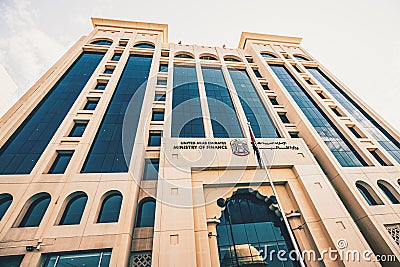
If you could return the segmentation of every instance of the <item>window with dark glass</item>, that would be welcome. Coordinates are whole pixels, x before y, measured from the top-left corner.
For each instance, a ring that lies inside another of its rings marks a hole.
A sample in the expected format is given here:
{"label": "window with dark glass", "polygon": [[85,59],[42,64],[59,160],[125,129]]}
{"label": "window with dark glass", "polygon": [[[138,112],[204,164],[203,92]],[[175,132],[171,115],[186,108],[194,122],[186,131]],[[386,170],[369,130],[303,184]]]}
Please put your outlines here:
{"label": "window with dark glass", "polygon": [[220,266],[283,266],[296,267],[300,265],[288,257],[281,258],[271,254],[265,259],[266,251],[286,251],[286,255],[294,249],[287,229],[282,221],[269,207],[277,201],[272,198],[262,200],[262,196],[258,197],[249,193],[236,193],[227,201],[220,220],[220,224],[217,225],[217,237]]}
{"label": "window with dark glass", "polygon": [[295,70],[299,73],[303,73],[303,71],[301,71],[299,67],[296,65],[292,65]]}
{"label": "window with dark glass", "polygon": [[144,198],[139,204],[137,209],[136,222],[135,227],[154,227],[155,211],[156,205],[156,201],[152,198]]}
{"label": "window with dark glass", "polygon": [[156,47],[154,45],[147,43],[140,43],[135,45],[134,46],[134,47],[138,48],[142,48],[153,49]]}
{"label": "window with dark glass", "polygon": [[228,89],[221,68],[202,67],[202,71],[208,106],[212,125],[213,135],[216,138],[239,138],[243,136],[237,115],[230,93]]}
{"label": "window with dark glass", "polygon": [[143,175],[142,180],[158,180],[159,163],[159,159],[157,158],[147,158],[149,159],[145,159],[145,163]]}
{"label": "window with dark glass", "polygon": [[119,217],[123,198],[120,192],[113,192],[105,197],[102,203],[102,204],[97,221],[97,223],[107,223],[118,222]]}
{"label": "window with dark glass", "polygon": [[253,63],[254,62],[252,57],[248,56],[246,56],[246,59],[248,63]]}
{"label": "window with dark glass", "polygon": [[356,185],[357,188],[360,193],[368,204],[368,205],[372,206],[374,205],[378,205],[382,204],[382,202],[378,197],[371,187],[368,184],[364,183],[357,182]]}
{"label": "window with dark glass", "polygon": [[164,93],[156,93],[155,96],[154,100],[157,101],[165,101],[166,99],[166,94]]}
{"label": "window with dark glass", "polygon": [[286,114],[278,114],[280,118],[283,123],[290,123],[289,119],[287,118]]}
{"label": "window with dark glass", "polygon": [[60,253],[48,255],[46,260],[43,266],[46,267],[62,267],[71,266],[69,267],[75,266],[84,267],[82,266],[89,267],[108,267],[110,262],[111,255],[111,251],[107,251],[79,252],[81,253],[76,252]]}
{"label": "window with dark glass", "polygon": [[87,201],[87,196],[85,193],[81,192],[69,200],[65,208],[62,216],[60,220],[59,225],[72,225],[79,224],[81,220]]}
{"label": "window with dark glass", "polygon": [[10,194],[6,193],[2,194],[0,194],[0,222],[7,211],[11,204],[13,200],[13,198]]}
{"label": "window with dark glass", "polygon": [[83,136],[83,134],[87,126],[88,122],[86,121],[79,121],[75,122],[73,127],[70,132],[68,136],[71,137],[79,137]]}
{"label": "window with dark glass", "polygon": [[124,47],[126,47],[128,43],[129,40],[127,39],[121,39],[119,42],[119,46]]}
{"label": "window with dark glass", "polygon": [[269,99],[273,106],[274,105],[279,105],[278,100],[277,102],[276,97],[270,97]]}
{"label": "window with dark glass", "polygon": [[175,54],[175,58],[183,58],[190,59],[194,59],[194,57],[188,54],[181,53],[176,55]]}
{"label": "window with dark glass", "polygon": [[373,137],[396,161],[400,163],[400,145],[399,141],[394,138],[390,133],[386,131],[382,125],[374,119],[359,105],[343,90],[333,81],[319,69],[314,67],[307,67],[307,69],[335,99],[353,116],[356,121],[362,125],[364,129],[370,133]]}
{"label": "window with dark glass", "polygon": [[160,131],[150,131],[149,136],[148,142],[148,146],[157,146],[155,147],[161,146],[162,132]]}
{"label": "window with dark glass", "polygon": [[290,137],[293,138],[299,138],[299,133],[297,132],[289,132]]}
{"label": "window with dark glass", "polygon": [[198,138],[205,137],[200,100],[198,81],[195,66],[179,66],[175,65],[173,71],[172,113],[171,137],[194,137],[192,138],[200,137]]}
{"label": "window with dark glass", "polygon": [[107,40],[98,40],[91,42],[91,44],[96,45],[111,46],[112,44],[112,42]]}
{"label": "window with dark glass", "polygon": [[338,117],[342,117],[344,116],[340,113],[342,112],[338,112],[340,111],[336,108],[331,108],[335,115],[337,115]]}
{"label": "window with dark glass", "polygon": [[115,53],[111,59],[113,61],[119,61],[122,55],[122,53]]}
{"label": "window with dark glass", "polygon": [[205,60],[214,60],[214,61],[218,59],[212,56],[207,56],[209,55],[206,56],[200,56],[200,59]]}
{"label": "window with dark glass", "polygon": [[302,111],[312,125],[321,137],[334,156],[343,167],[367,166],[367,163],[363,159],[331,121],[327,117],[321,109],[301,86],[299,83],[283,65],[271,65],[271,68],[277,76],[293,99]]}
{"label": "window with dark glass", "polygon": [[272,54],[268,53],[261,53],[261,56],[264,58],[278,58]]}
{"label": "window with dark glass", "polygon": [[71,159],[74,152],[75,151],[57,151],[57,155],[53,163],[48,172],[50,174],[60,174],[64,173]]}
{"label": "window with dark glass", "polygon": [[168,72],[168,64],[160,64],[159,68],[159,72]]}
{"label": "window with dark glass", "polygon": [[271,90],[270,89],[268,85],[269,84],[261,84],[262,88],[267,91]]}
{"label": "window with dark glass", "polygon": [[318,96],[322,99],[326,99],[325,95],[321,92],[317,92]]}
{"label": "window with dark glass", "polygon": [[297,55],[294,55],[294,58],[298,59],[296,60],[305,61],[309,61],[306,57]]}
{"label": "window with dark glass", "polygon": [[84,107],[84,110],[95,110],[99,101],[99,99],[95,99],[97,100],[87,100],[87,101]]}
{"label": "window with dark glass", "polygon": [[104,72],[104,74],[112,74],[114,71],[114,69],[112,68],[106,68]]}
{"label": "window with dark glass", "polygon": [[98,82],[95,87],[96,90],[105,90],[105,89],[107,85],[107,83],[105,82]]}
{"label": "window with dark glass", "polygon": [[75,61],[72,65],[49,91],[32,112],[28,116],[0,149],[0,174],[29,174],[33,168],[69,111],[84,87],[103,57],[105,53],[83,52]]}
{"label": "window with dark glass", "polygon": [[[145,90],[149,75],[150,68],[152,60],[152,56],[146,55],[131,54],[128,59],[111,99],[87,156],[81,172],[84,173],[106,173],[127,172],[135,139],[139,119],[144,97]],[[125,116],[129,116],[129,123],[123,124]],[[124,135],[124,139],[122,134],[123,128],[128,134]]]}
{"label": "window with dark glass", "polygon": [[153,110],[152,115],[152,121],[164,121],[164,111],[157,110]]}
{"label": "window with dark glass", "polygon": [[24,257],[24,255],[15,255],[11,256],[0,256],[0,263],[1,263],[3,267],[17,267],[21,266],[22,261]]}
{"label": "window with dark glass", "polygon": [[257,78],[262,78],[262,77],[261,73],[257,70],[252,69],[254,70],[253,71],[255,74]]}
{"label": "window with dark glass", "polygon": [[51,200],[51,198],[49,194],[45,193],[41,193],[31,198],[31,202],[22,219],[19,225],[19,227],[38,227],[46,211]]}
{"label": "window with dark glass", "polygon": [[307,79],[305,81],[310,85],[314,85],[314,84],[311,80]]}
{"label": "window with dark glass", "polygon": [[353,134],[355,137],[359,138],[363,138],[355,128],[356,127],[349,127],[349,129]]}
{"label": "window with dark glass", "polygon": [[224,61],[231,62],[241,62],[239,59],[231,57],[226,57],[225,56]]}
{"label": "window with dark glass", "polygon": [[158,79],[157,81],[157,85],[159,85],[166,86],[167,84],[167,80],[165,79]]}
{"label": "window with dark glass", "polygon": [[385,166],[389,166],[389,164],[385,162],[381,156],[379,154],[377,150],[371,150],[370,152],[375,159],[381,164],[379,165]]}
{"label": "window with dark glass", "polygon": [[400,197],[397,191],[388,183],[384,181],[378,181],[377,183],[379,188],[381,189],[386,196],[391,202],[393,204],[400,204]]}
{"label": "window with dark glass", "polygon": [[274,138],[279,136],[273,123],[260,98],[256,89],[251,81],[249,76],[245,69],[239,69],[229,68],[229,73],[231,77],[242,107],[244,112],[246,116],[247,121],[250,122],[253,131],[256,138]]}

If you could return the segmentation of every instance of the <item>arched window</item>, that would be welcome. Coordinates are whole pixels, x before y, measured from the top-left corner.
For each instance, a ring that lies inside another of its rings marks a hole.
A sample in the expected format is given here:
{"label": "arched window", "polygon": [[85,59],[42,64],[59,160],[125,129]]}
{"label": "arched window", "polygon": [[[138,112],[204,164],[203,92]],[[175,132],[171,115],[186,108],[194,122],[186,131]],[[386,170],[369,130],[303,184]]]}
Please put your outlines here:
{"label": "arched window", "polygon": [[227,56],[229,57],[224,57],[224,61],[233,62],[242,62],[240,60],[234,57],[233,57]]}
{"label": "arched window", "polygon": [[194,59],[194,57],[192,55],[184,53],[179,53],[175,55],[175,58],[181,58]]}
{"label": "arched window", "polygon": [[118,222],[121,206],[123,197],[122,196],[120,192],[114,192],[109,194],[104,198],[97,221],[97,223],[103,223]]}
{"label": "arched window", "polygon": [[142,48],[153,49],[156,47],[152,44],[148,43],[139,43],[135,45],[134,46],[134,47],[138,48]]}
{"label": "arched window", "polygon": [[154,227],[155,212],[156,202],[153,198],[144,198],[139,204],[137,210],[136,226],[134,227]]}
{"label": "arched window", "polygon": [[86,194],[82,192],[78,192],[80,193],[73,193],[74,196],[70,199],[65,207],[63,214],[60,220],[59,225],[72,225],[79,224],[80,222],[88,199]]}
{"label": "arched window", "polygon": [[381,189],[386,196],[391,202],[393,204],[400,204],[400,200],[399,202],[400,197],[398,193],[393,187],[393,186],[388,183],[388,182],[381,180],[380,179],[377,183],[379,188]]}
{"label": "arched window", "polygon": [[361,195],[362,195],[367,203],[371,206],[375,205],[379,205],[383,204],[382,202],[372,188],[367,183],[359,181],[357,181],[356,184],[356,186]]}
{"label": "arched window", "polygon": [[10,194],[6,193],[2,194],[0,194],[0,222],[1,220],[7,211],[13,200],[13,198]]}
{"label": "arched window", "polygon": [[295,58],[302,61],[308,61],[310,60],[306,58],[306,57],[298,55],[294,55],[294,59]]}
{"label": "arched window", "polygon": [[264,52],[260,54],[262,55],[261,56],[265,58],[278,58],[274,55],[269,53]]}
{"label": "arched window", "polygon": [[92,42],[91,43],[91,44],[96,45],[111,46],[112,42],[108,40],[97,40]]}
{"label": "arched window", "polygon": [[212,60],[214,61],[219,60],[215,57],[210,55],[203,55],[199,57],[201,58],[199,59],[206,60]]}
{"label": "arched window", "polygon": [[272,198],[261,199],[256,195],[248,192],[241,192],[237,191],[225,204],[225,208],[220,219],[220,223],[217,227],[217,238],[219,253],[221,267],[234,266],[298,266],[298,263],[293,261],[288,257],[284,259],[280,259],[275,255],[272,260],[268,257],[264,260],[265,251],[276,251],[283,250],[287,252],[286,256],[293,248],[288,232],[284,224],[271,207],[276,204],[276,199]]}
{"label": "arched window", "polygon": [[38,227],[46,211],[51,200],[51,196],[47,193],[39,193],[31,198],[27,203],[30,203],[28,208],[25,213],[25,214],[21,221],[19,225],[19,227]]}

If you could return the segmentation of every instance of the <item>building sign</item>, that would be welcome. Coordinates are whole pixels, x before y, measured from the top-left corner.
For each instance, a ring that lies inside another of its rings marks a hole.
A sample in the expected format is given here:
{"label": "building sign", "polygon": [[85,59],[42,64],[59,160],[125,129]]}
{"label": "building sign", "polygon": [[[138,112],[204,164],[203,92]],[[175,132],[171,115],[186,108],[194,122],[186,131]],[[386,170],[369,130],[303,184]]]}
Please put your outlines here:
{"label": "building sign", "polygon": [[230,143],[232,151],[233,154],[239,156],[245,156],[249,155],[250,152],[246,141],[245,140],[235,139],[230,142]]}
{"label": "building sign", "polygon": [[259,149],[274,150],[299,150],[299,147],[294,145],[288,145],[286,141],[272,141],[270,142],[257,142]]}
{"label": "building sign", "polygon": [[189,150],[197,149],[204,150],[213,149],[226,150],[227,148],[227,142],[225,141],[180,141],[179,145],[175,145],[174,144],[173,149],[185,150]]}

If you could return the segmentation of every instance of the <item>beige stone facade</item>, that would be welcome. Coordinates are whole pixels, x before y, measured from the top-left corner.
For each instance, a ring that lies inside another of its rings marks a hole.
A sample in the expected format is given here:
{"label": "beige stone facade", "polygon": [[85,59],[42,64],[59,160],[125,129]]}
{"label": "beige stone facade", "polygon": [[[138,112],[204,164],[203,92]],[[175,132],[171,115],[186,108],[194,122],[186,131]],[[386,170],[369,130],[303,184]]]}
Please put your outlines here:
{"label": "beige stone facade", "polygon": [[[300,46],[301,38],[243,32],[237,49],[168,43],[168,25],[93,18],[93,32],[78,41],[0,120],[0,146],[4,145],[36,106],[83,51],[101,51],[105,54],[33,169],[29,174],[0,174],[0,194],[8,193],[14,198],[0,222],[0,256],[23,255],[21,266],[43,266],[49,256],[70,252],[111,251],[110,266],[220,266],[217,227],[224,209],[217,205],[217,199],[230,199],[240,188],[267,198],[274,193],[264,171],[258,167],[257,159],[252,150],[246,116],[229,73],[230,68],[246,69],[260,99],[275,125],[280,138],[256,138],[282,204],[281,210],[287,217],[301,251],[313,251],[320,254],[333,249],[344,253],[354,251],[370,251],[373,258],[382,255],[394,255],[394,259],[379,262],[324,258],[323,262],[305,259],[306,266],[399,266],[400,204],[393,204],[378,185],[379,181],[389,183],[396,198],[399,190],[400,165],[360,123],[309,72],[306,67],[318,67],[395,140],[400,140],[398,131],[387,123]],[[129,56],[134,53],[153,56],[128,173],[81,173],[81,169]],[[343,168],[318,133],[271,69],[270,64],[284,65],[326,116],[369,166]],[[221,68],[244,136],[251,153],[245,156],[234,155],[230,145],[232,138],[214,138],[201,67],[207,66]],[[205,138],[171,138],[173,87],[173,66],[178,64],[196,67]],[[32,197],[41,191],[50,194],[51,200],[39,227],[18,227]],[[83,191],[89,196],[80,223],[75,225],[57,225],[72,194]],[[96,223],[102,202],[109,192],[119,191],[123,197],[118,223]],[[135,227],[138,203],[149,196],[156,200],[155,220],[154,227]],[[48,171],[59,150],[71,150],[75,153],[64,174],[49,174]],[[141,181],[146,158],[159,158],[159,179],[154,181]],[[367,183],[382,205],[369,205],[356,187],[356,182]],[[83,137],[68,137],[74,121],[89,121]],[[152,147],[147,145],[150,131],[162,131],[162,146]],[[198,142],[220,142],[227,147],[220,149],[198,149]],[[99,99],[95,111],[82,110],[88,99]],[[164,121],[153,121],[150,116],[153,110],[164,111]],[[111,47],[91,44],[94,40],[112,40]],[[107,88],[102,91],[93,89],[99,81],[107,81]],[[154,101],[155,93],[165,93],[167,101]],[[363,138],[356,138],[348,127],[357,127]],[[190,149],[176,147],[195,141],[197,147]],[[154,49],[134,47],[141,42],[154,45]],[[378,151],[386,166],[373,156],[369,151]],[[168,72],[159,72],[159,64],[168,64]],[[110,60],[116,51],[122,54],[119,61]],[[282,123],[280,114],[285,114],[291,123]],[[105,67],[114,69],[113,74],[104,74]],[[331,108],[339,109],[343,116],[337,116]],[[260,53],[270,53],[274,58],[265,58]],[[276,99],[280,105],[271,105],[270,98]],[[156,84],[159,79],[167,80],[166,84]],[[261,73],[261,78],[254,75],[255,68]],[[214,56],[217,60],[208,60],[203,56]],[[293,56],[304,56],[307,60],[299,60]],[[176,58],[183,53],[190,58]],[[34,246],[33,251],[27,251],[27,246]],[[301,138],[292,138],[296,133]]]}

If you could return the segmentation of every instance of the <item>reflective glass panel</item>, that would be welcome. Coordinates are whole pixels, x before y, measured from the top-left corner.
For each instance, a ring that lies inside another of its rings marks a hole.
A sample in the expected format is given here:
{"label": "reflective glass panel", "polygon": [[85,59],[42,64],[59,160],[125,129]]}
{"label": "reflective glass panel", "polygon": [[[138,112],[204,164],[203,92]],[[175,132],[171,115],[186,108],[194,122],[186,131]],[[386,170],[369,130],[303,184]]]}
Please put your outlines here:
{"label": "reflective glass panel", "polygon": [[31,203],[24,216],[19,225],[19,227],[38,227],[46,211],[51,199],[47,194],[36,199]]}
{"label": "reflective glass panel", "polygon": [[155,159],[145,159],[145,163],[143,177],[142,179],[145,180],[158,180],[159,163],[159,159],[153,158]]}
{"label": "reflective glass panel", "polygon": [[57,151],[57,155],[56,158],[53,163],[48,172],[50,174],[60,174],[64,173],[71,159],[74,152],[75,151]]}
{"label": "reflective glass panel", "polygon": [[101,208],[97,222],[99,223],[103,223],[118,222],[121,207],[122,201],[122,195],[119,193],[112,193],[103,200]]}
{"label": "reflective glass panel", "polygon": [[154,199],[146,199],[139,203],[138,209],[136,223],[136,227],[154,227],[154,223],[155,213],[156,203]]}
{"label": "reflective glass panel", "polygon": [[48,256],[44,266],[47,267],[101,267],[105,267],[109,266],[110,257],[112,252],[106,251],[104,252],[95,252],[71,253],[59,254]]}
{"label": "reflective glass panel", "polygon": [[4,215],[7,211],[13,200],[12,196],[9,194],[1,194],[0,197],[0,222]]}
{"label": "reflective glass panel", "polygon": [[67,204],[59,224],[62,225],[70,225],[79,224],[81,220],[86,204],[87,200],[87,196],[85,195],[78,195],[70,200]]}

